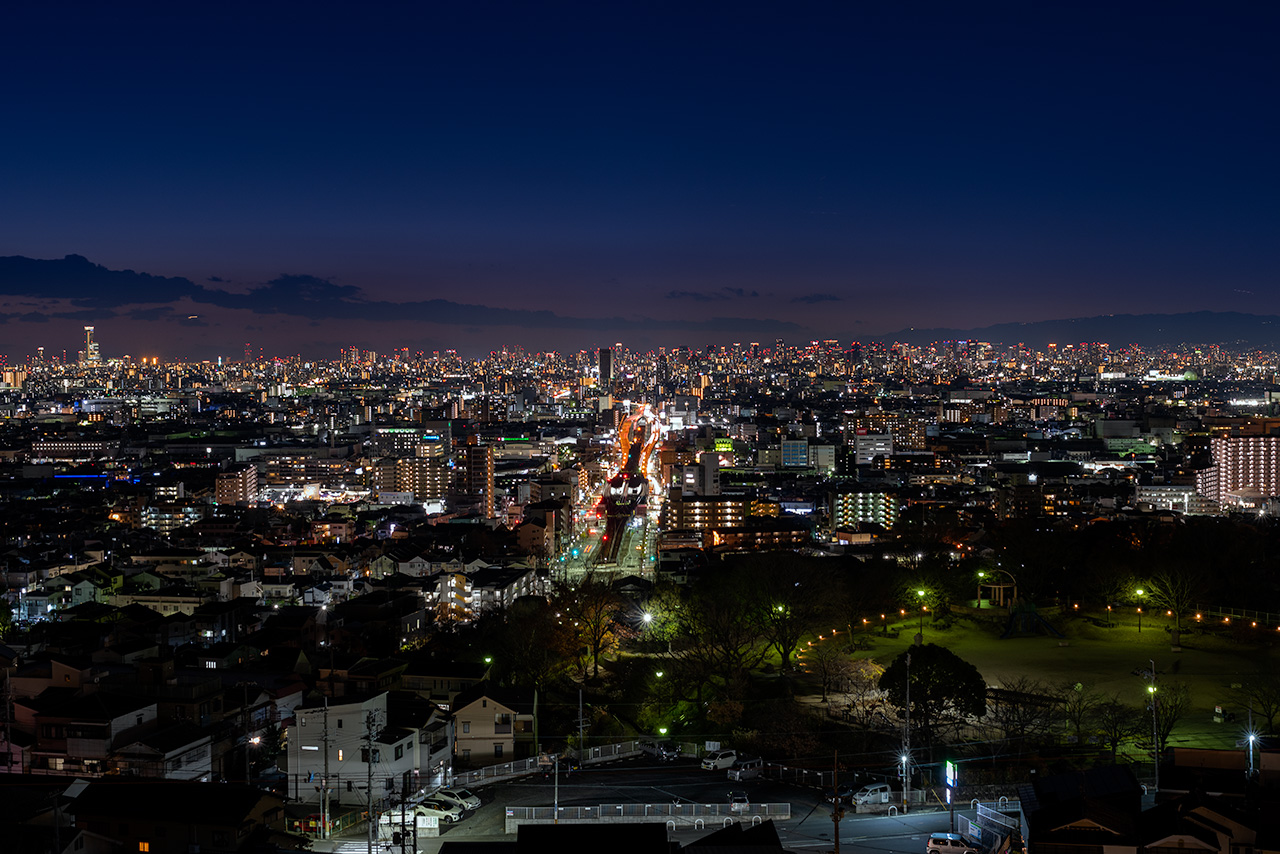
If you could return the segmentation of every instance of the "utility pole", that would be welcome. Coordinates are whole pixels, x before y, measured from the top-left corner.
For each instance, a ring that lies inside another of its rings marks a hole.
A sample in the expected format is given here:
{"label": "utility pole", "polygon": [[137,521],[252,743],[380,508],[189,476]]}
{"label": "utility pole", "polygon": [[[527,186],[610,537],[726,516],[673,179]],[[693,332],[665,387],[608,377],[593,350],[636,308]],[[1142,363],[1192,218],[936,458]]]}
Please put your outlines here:
{"label": "utility pole", "polygon": [[329,730],[328,707],[328,698],[327,695],[324,699],[323,724],[323,772],[321,790],[321,839],[329,839],[329,801],[328,797],[329,787]]}
{"label": "utility pole", "polygon": [[586,744],[582,737],[582,688],[577,689],[577,767],[582,768],[582,749],[584,749]]}
{"label": "utility pole", "polygon": [[839,794],[838,775],[838,750],[833,755],[833,785],[832,789],[833,797],[832,817],[833,825],[834,854],[840,854],[840,822],[843,816],[842,802]]}
{"label": "utility pole", "polygon": [[910,753],[910,671],[911,657],[908,652],[905,661],[906,682],[905,691],[905,713],[903,737],[902,773],[903,785],[903,813],[907,814],[910,785],[909,769]]}
{"label": "utility pole", "polygon": [[554,758],[554,767],[553,812],[553,824],[558,824],[558,771],[559,753]]}
{"label": "utility pole", "polygon": [[1151,671],[1152,730],[1153,736],[1153,758],[1155,785],[1155,794],[1158,799],[1159,785],[1159,764],[1160,758],[1159,751],[1157,722],[1158,718],[1158,700],[1156,690],[1156,671],[1154,660],[1149,660]]}
{"label": "utility pole", "polygon": [[377,711],[370,709],[366,715],[366,766],[367,770],[366,793],[368,820],[368,828],[367,837],[369,854],[373,854],[377,822],[377,816],[374,808],[373,767],[378,758],[375,754],[374,748],[375,728],[377,724]]}
{"label": "utility pole", "polygon": [[243,695],[242,708],[244,750],[243,748],[245,773],[245,782],[246,786],[251,785],[250,746],[250,726],[248,702],[248,683],[242,682]]}

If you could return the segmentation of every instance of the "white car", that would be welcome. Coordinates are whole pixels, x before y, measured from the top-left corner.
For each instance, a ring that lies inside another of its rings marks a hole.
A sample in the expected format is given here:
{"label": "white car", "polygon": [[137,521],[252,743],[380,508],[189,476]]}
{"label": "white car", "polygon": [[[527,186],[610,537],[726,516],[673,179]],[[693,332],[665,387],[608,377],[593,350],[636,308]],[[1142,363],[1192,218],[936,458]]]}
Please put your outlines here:
{"label": "white car", "polygon": [[717,750],[709,753],[702,759],[701,768],[704,770],[722,770],[731,767],[737,759],[737,752],[734,750]]}
{"label": "white car", "polygon": [[980,854],[980,849],[960,834],[946,832],[932,833],[926,847],[927,854]]}
{"label": "white car", "polygon": [[749,809],[750,803],[748,796],[742,792],[730,792],[728,798],[731,811],[736,812],[744,812]]}
{"label": "white car", "polygon": [[455,822],[461,819],[463,815],[463,810],[459,805],[439,800],[428,799],[415,806],[415,813],[428,817],[435,817],[445,822]]}
{"label": "white car", "polygon": [[481,799],[465,788],[444,788],[432,794],[431,799],[454,804],[465,810],[476,810],[481,804]]}

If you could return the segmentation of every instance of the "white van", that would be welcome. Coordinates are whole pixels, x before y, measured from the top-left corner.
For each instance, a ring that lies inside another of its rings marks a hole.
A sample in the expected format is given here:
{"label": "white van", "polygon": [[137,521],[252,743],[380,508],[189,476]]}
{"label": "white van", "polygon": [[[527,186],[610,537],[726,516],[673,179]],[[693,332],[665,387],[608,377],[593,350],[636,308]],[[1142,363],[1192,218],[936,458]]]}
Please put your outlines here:
{"label": "white van", "polygon": [[737,759],[727,772],[728,779],[738,781],[753,779],[760,776],[763,771],[763,763],[762,758],[743,756]]}
{"label": "white van", "polygon": [[888,783],[867,784],[854,793],[852,800],[855,805],[879,804],[891,802],[892,790]]}
{"label": "white van", "polygon": [[704,756],[701,765],[702,770],[722,770],[731,767],[737,759],[737,752],[734,750],[718,750],[710,752]]}

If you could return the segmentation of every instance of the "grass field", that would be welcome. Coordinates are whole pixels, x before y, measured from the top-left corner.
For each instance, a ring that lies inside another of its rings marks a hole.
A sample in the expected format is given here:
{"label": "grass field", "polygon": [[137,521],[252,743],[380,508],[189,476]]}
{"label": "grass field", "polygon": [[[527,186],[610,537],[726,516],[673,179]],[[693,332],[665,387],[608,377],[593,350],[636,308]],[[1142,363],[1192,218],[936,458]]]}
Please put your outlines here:
{"label": "grass field", "polygon": [[[1026,676],[1051,685],[1073,682],[1136,706],[1145,703],[1146,680],[1133,672],[1146,670],[1155,662],[1158,680],[1183,682],[1191,692],[1193,706],[1174,732],[1170,746],[1233,747],[1247,728],[1247,711],[1235,704],[1229,692],[1230,684],[1245,681],[1250,675],[1275,668],[1279,654],[1259,628],[1258,643],[1247,643],[1213,635],[1184,633],[1180,652],[1172,651],[1164,620],[1144,621],[1141,633],[1127,614],[1125,622],[1106,629],[1073,615],[1064,620],[1050,620],[1065,634],[1065,640],[1047,636],[998,638],[1003,627],[966,618],[955,619],[948,629],[924,623],[924,642],[942,645],[976,666],[989,685],[998,686],[1015,677]],[[896,639],[869,632],[871,648],[856,655],[872,657],[886,665],[911,645],[920,623],[908,621],[888,627],[900,631]],[[1216,705],[1236,714],[1235,722],[1216,723],[1213,719]],[[855,640],[865,633],[855,632]]]}

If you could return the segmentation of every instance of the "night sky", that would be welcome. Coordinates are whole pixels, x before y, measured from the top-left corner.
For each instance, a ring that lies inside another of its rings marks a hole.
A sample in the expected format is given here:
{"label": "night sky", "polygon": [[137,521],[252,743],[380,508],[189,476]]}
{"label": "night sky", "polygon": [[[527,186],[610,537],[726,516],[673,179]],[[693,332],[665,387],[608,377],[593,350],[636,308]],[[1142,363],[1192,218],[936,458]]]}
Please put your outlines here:
{"label": "night sky", "polygon": [[8,3],[0,14],[0,256],[0,270],[0,351],[13,363],[40,346],[74,355],[84,323],[95,323],[104,354],[241,358],[246,342],[266,353],[336,356],[338,348],[485,351],[507,345],[562,351],[619,342],[633,348],[755,341],[870,338],[910,326],[976,326],[1098,314],[1214,310],[1280,314],[1279,3],[703,3],[529,3]]}

